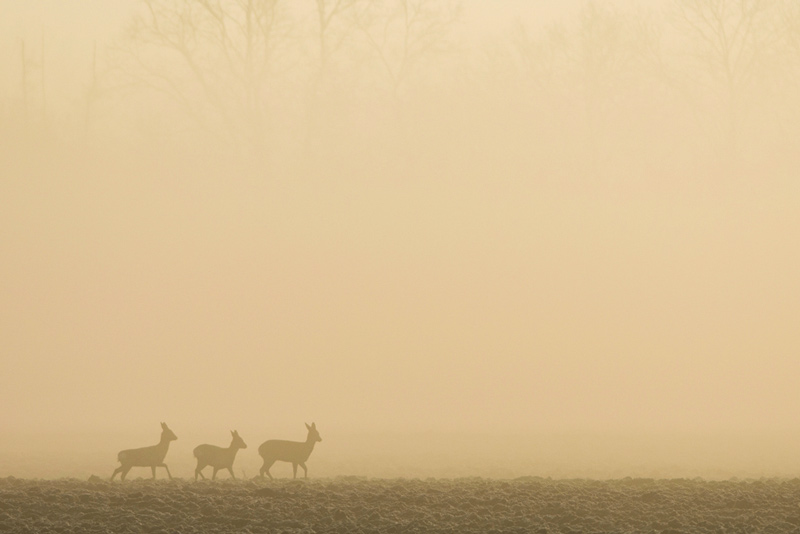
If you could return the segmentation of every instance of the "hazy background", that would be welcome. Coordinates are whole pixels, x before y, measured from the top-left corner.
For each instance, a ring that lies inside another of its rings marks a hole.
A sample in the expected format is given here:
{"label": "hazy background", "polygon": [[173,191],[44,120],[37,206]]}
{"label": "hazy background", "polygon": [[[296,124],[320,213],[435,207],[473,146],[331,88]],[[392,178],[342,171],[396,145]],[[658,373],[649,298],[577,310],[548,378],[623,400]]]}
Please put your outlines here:
{"label": "hazy background", "polygon": [[[236,466],[250,477],[260,465],[255,448],[267,438],[305,439],[304,422],[316,421],[322,438],[308,464],[311,476],[799,476],[800,261],[800,9],[794,0],[676,0],[640,2],[530,0],[238,1],[158,0],[115,0],[0,0],[0,416],[0,476],[111,476],[119,449],[155,444],[163,420],[179,435],[166,458],[175,476],[191,476],[193,447],[200,443],[227,445],[236,428],[251,448],[240,452]],[[285,463],[272,471],[290,477]]]}

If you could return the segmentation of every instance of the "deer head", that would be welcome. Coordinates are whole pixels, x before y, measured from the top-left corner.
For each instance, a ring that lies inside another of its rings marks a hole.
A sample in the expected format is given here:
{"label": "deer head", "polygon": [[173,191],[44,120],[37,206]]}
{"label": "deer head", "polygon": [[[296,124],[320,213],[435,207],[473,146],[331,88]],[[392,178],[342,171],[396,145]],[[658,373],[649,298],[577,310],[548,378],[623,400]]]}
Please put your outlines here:
{"label": "deer head", "polygon": [[161,437],[162,441],[172,441],[178,439],[176,435],[169,429],[166,423],[162,422],[161,425],[162,429],[162,433]]}
{"label": "deer head", "polygon": [[308,436],[307,441],[321,442],[322,440],[317,430],[314,422],[309,426],[306,422],[305,425],[308,431]]}
{"label": "deer head", "polygon": [[248,447],[236,430],[232,430],[231,433],[233,439],[232,446],[233,448],[244,449]]}

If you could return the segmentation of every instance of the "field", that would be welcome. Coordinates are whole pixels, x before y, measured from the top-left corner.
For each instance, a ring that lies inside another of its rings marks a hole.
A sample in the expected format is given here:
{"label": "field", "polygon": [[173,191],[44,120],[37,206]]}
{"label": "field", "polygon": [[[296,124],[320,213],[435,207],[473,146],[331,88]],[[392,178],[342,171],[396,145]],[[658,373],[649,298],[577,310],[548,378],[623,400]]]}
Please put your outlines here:
{"label": "field", "polygon": [[0,531],[10,533],[57,532],[203,533],[220,532],[306,533],[493,532],[575,533],[580,532],[647,532],[668,533],[691,532],[797,532],[800,528],[800,480],[704,481],[699,479],[559,480],[526,477],[508,480],[473,478],[451,479],[374,479],[350,477],[301,480],[189,481],[184,479],[151,481],[142,479],[113,483],[93,477],[89,480],[32,480],[11,477],[0,479]]}

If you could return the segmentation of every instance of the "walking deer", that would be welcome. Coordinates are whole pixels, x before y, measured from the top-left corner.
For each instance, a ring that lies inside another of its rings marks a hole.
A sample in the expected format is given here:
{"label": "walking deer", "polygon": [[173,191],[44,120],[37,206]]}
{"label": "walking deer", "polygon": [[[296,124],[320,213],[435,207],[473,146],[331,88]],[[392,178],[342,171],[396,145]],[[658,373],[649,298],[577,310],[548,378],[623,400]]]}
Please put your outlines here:
{"label": "walking deer", "polygon": [[313,450],[316,442],[322,441],[314,422],[309,426],[306,422],[306,427],[308,431],[306,442],[300,442],[281,440],[269,440],[263,443],[258,449],[259,455],[263,458],[264,462],[260,470],[260,476],[263,477],[265,473],[272,479],[273,478],[269,471],[270,467],[277,461],[292,462],[294,479],[296,478],[298,465],[304,469],[304,475],[307,479],[307,468],[305,463]]}
{"label": "walking deer", "polygon": [[152,471],[152,478],[156,479],[156,467],[164,467],[170,479],[172,479],[168,466],[163,462],[167,452],[171,441],[177,440],[177,436],[169,429],[165,422],[161,422],[162,429],[161,438],[157,445],[141,448],[124,450],[118,453],[118,461],[122,464],[113,473],[111,479],[113,481],[117,473],[121,473],[121,480],[124,481],[127,474],[132,467],[150,467]]}
{"label": "walking deer", "polygon": [[199,475],[205,480],[202,470],[209,465],[213,467],[212,481],[214,480],[219,469],[227,469],[230,473],[232,478],[236,478],[232,469],[233,463],[238,450],[248,448],[236,430],[231,431],[232,441],[228,448],[205,444],[197,446],[193,452],[195,458],[197,458],[197,466],[195,470],[195,481]]}

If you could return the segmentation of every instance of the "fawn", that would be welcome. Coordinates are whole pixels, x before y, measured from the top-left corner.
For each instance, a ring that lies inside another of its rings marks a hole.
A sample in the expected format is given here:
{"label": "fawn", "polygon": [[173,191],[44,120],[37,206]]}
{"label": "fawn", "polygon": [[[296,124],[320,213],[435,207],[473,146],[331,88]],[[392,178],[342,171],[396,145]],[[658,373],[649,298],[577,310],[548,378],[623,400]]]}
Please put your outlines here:
{"label": "fawn", "polygon": [[167,453],[170,442],[178,438],[168,427],[163,421],[161,424],[162,429],[161,438],[157,445],[141,448],[124,450],[118,453],[118,461],[122,464],[113,473],[111,479],[113,481],[117,473],[121,473],[121,480],[124,481],[127,474],[132,467],[150,467],[152,471],[152,478],[156,479],[156,467],[164,467],[167,471],[169,478],[172,479],[168,466],[164,463],[164,459]]}
{"label": "fawn", "polygon": [[309,426],[306,422],[306,427],[308,431],[306,442],[300,442],[281,440],[269,440],[263,443],[258,449],[259,455],[263,458],[264,462],[260,470],[260,476],[263,477],[265,473],[272,479],[273,478],[269,471],[270,467],[277,461],[292,462],[294,478],[296,478],[298,465],[304,469],[305,477],[307,479],[307,468],[305,463],[313,450],[316,442],[322,441],[314,422]]}
{"label": "fawn", "polygon": [[232,469],[233,463],[238,450],[247,448],[247,446],[236,430],[231,431],[232,441],[228,448],[224,448],[212,445],[205,444],[197,446],[193,452],[194,457],[197,458],[197,466],[195,470],[195,481],[199,475],[205,480],[202,470],[209,465],[213,467],[212,481],[214,480],[219,469],[227,469],[230,473],[232,478],[236,478]]}

